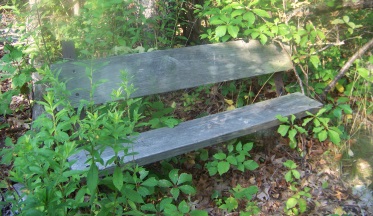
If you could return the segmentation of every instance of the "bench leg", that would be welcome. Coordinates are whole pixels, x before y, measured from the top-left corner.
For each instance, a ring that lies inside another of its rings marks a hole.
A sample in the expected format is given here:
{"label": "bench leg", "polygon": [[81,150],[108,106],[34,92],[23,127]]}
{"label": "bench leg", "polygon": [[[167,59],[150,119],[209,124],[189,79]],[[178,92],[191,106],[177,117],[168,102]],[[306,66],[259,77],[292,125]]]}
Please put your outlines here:
{"label": "bench leg", "polygon": [[276,93],[278,97],[283,95],[285,94],[285,90],[282,77],[283,73],[281,72],[278,72],[274,73],[274,80],[276,88]]}

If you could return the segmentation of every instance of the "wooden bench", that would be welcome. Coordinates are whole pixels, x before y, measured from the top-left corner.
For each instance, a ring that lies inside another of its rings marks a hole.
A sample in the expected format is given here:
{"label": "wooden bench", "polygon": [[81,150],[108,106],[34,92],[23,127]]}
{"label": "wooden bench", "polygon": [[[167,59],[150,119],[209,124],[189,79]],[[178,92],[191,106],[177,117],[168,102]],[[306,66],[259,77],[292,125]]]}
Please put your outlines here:
{"label": "wooden bench", "polygon": [[[249,42],[239,41],[197,46],[121,56],[117,56],[95,60],[95,64],[99,65],[105,62],[109,62],[94,74],[93,81],[104,79],[110,80],[98,87],[93,97],[95,104],[104,103],[111,100],[110,93],[119,87],[121,82],[120,71],[125,70],[131,78],[131,82],[137,90],[130,97],[139,97],[167,92],[220,82],[275,73],[278,78],[282,75],[276,72],[286,71],[293,68],[292,63],[285,51],[274,45],[263,46],[257,41],[253,40]],[[305,111],[314,112],[321,108],[322,104],[299,93],[293,93],[247,106],[181,123],[173,128],[161,128],[141,133],[135,140],[133,147],[134,152],[139,153],[132,157],[125,157],[125,163],[135,160],[139,165],[144,165],[246,135],[251,133],[278,125],[279,123],[275,116],[279,114],[285,116],[295,115],[301,117],[305,116]],[[84,67],[76,64],[72,61],[53,65],[52,69],[61,70],[60,79],[69,81],[66,88],[74,91],[70,99],[76,107],[81,99],[89,99],[90,82],[86,76]],[[71,168],[75,170],[87,169],[86,160],[86,152],[82,151],[68,159],[76,162]],[[107,148],[101,156],[105,162],[114,155],[112,149]],[[113,168],[112,165],[104,166],[97,164],[100,170],[111,172]],[[278,80],[277,93],[282,95],[283,87]],[[91,61],[85,61],[88,65]]]}

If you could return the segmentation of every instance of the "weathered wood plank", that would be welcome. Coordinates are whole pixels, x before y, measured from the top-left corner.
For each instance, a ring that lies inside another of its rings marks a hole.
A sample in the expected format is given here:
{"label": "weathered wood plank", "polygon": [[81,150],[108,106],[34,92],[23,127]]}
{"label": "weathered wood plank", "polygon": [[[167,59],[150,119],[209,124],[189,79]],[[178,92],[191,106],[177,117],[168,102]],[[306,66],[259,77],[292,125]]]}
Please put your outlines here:
{"label": "weathered wood plank", "polygon": [[[96,103],[103,103],[111,100],[110,94],[115,89],[120,88],[121,78],[121,71],[126,71],[131,82],[137,90],[132,95],[132,97],[137,97],[188,88],[214,83],[250,77],[287,70],[292,68],[292,64],[286,53],[282,50],[274,45],[261,45],[258,41],[252,40],[250,42],[238,41],[181,48],[121,56],[117,56],[108,58],[89,61],[82,61],[87,65],[92,65],[93,69],[97,69],[93,76],[93,82],[104,79],[111,80],[98,87],[93,98]],[[77,65],[73,62],[52,65],[52,69],[62,69],[61,76],[62,80],[70,80],[67,84],[67,89],[73,90],[71,98],[72,103],[76,106],[81,99],[89,99],[89,92],[91,85],[85,73],[85,67]],[[105,63],[109,64],[99,67]]]}
{"label": "weathered wood plank", "polygon": [[[163,128],[141,133],[135,140],[134,144],[124,144],[132,147],[134,152],[139,153],[133,157],[135,162],[141,165],[147,164],[202,148],[208,146],[233,139],[239,137],[264,129],[278,125],[279,121],[274,117],[278,114],[289,117],[292,113],[298,117],[303,117],[306,111],[314,112],[320,108],[322,104],[299,93],[292,94],[261,102],[234,110],[220,113],[189,121],[184,122],[173,128]],[[81,170],[86,168],[84,162],[88,159],[83,151],[69,158],[69,161],[77,161],[72,167],[73,170]],[[112,149],[107,149],[103,152],[102,157],[105,162],[114,155]],[[112,172],[112,166],[105,167],[98,164],[100,170]],[[132,156],[124,159],[125,163],[133,161]]]}

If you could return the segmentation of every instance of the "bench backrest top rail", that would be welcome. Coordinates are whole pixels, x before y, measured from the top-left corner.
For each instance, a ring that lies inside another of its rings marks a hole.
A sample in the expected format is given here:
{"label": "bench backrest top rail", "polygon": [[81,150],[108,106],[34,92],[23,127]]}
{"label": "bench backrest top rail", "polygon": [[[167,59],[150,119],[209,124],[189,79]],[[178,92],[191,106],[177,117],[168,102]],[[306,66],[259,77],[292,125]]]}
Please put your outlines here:
{"label": "bench backrest top rail", "polygon": [[52,70],[61,70],[60,77],[63,81],[68,80],[67,88],[73,91],[70,99],[73,105],[76,107],[81,99],[89,100],[89,92],[91,85],[86,73],[86,66],[91,67],[96,70],[93,74],[93,82],[97,82],[101,80],[108,80],[99,86],[95,92],[93,99],[96,104],[111,101],[111,92],[119,88],[122,82],[121,77],[121,72],[125,71],[129,79],[129,83],[133,85],[136,90],[130,97],[138,97],[167,92],[220,82],[234,80],[282,71],[288,70],[292,68],[292,63],[285,51],[273,44],[267,45],[261,45],[257,40],[252,40],[247,43],[243,41],[237,41],[215,44],[202,45],[143,53],[111,57],[102,59],[81,61],[78,65],[75,61],[56,64],[52,65]]}

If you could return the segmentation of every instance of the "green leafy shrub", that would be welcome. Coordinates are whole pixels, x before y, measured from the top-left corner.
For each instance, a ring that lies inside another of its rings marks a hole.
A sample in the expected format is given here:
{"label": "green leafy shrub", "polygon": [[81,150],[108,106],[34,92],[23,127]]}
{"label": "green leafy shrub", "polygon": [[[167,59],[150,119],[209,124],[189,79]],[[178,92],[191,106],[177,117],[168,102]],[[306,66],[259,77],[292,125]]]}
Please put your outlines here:
{"label": "green leafy shrub", "polygon": [[239,142],[235,145],[231,144],[233,143],[228,144],[227,148],[228,152],[226,153],[222,152],[222,151],[213,155],[213,160],[205,164],[205,166],[208,170],[211,177],[216,174],[222,175],[227,172],[228,172],[231,167],[232,166],[244,173],[245,170],[254,170],[260,166],[253,160],[249,160],[250,155],[249,152],[253,147],[253,143],[249,143],[243,144]]}
{"label": "green leafy shrub", "polygon": [[2,71],[0,78],[0,82],[3,82],[9,79],[12,83],[11,88],[4,92],[0,92],[0,100],[2,101],[0,104],[0,115],[6,115],[14,112],[10,109],[10,105],[13,96],[20,95],[20,94],[25,95],[28,99],[28,94],[30,93],[31,89],[30,83],[31,79],[31,75],[35,70],[27,61],[27,57],[24,52],[25,47],[19,46],[13,46],[8,44],[4,46],[5,55],[0,59],[0,71]]}

